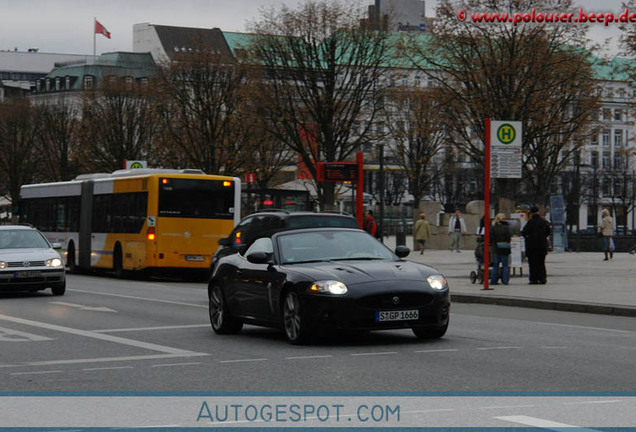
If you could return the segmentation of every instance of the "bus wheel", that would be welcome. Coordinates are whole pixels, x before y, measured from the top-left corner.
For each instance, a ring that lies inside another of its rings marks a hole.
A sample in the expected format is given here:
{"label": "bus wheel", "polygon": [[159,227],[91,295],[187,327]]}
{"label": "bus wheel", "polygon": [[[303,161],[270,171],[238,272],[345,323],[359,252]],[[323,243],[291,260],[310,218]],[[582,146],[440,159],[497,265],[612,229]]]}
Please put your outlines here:
{"label": "bus wheel", "polygon": [[125,274],[123,267],[123,257],[120,243],[117,243],[114,250],[113,257],[113,269],[116,278],[120,279],[124,278]]}
{"label": "bus wheel", "polygon": [[74,244],[70,243],[67,250],[67,265],[69,268],[69,272],[72,273],[77,273],[78,269],[76,264],[75,251]]}

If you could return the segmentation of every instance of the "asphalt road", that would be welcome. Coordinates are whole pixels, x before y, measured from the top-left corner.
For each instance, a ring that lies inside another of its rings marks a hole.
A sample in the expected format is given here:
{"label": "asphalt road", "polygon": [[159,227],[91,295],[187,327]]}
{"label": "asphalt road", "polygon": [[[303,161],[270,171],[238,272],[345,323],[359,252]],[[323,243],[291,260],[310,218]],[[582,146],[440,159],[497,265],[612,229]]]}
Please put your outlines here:
{"label": "asphalt road", "polygon": [[290,346],[280,331],[248,326],[238,335],[216,336],[208,324],[205,284],[161,281],[121,281],[109,277],[69,275],[66,296],[54,297],[47,291],[35,294],[1,294],[0,299],[0,380],[2,391],[91,391],[208,392],[231,391],[326,391],[359,392],[380,391],[429,392],[433,391],[598,392],[635,391],[636,374],[631,373],[636,345],[636,320],[630,318],[466,304],[453,304],[450,330],[445,337],[436,341],[420,341],[408,330],[377,332],[366,337],[346,336],[320,340],[310,346]]}

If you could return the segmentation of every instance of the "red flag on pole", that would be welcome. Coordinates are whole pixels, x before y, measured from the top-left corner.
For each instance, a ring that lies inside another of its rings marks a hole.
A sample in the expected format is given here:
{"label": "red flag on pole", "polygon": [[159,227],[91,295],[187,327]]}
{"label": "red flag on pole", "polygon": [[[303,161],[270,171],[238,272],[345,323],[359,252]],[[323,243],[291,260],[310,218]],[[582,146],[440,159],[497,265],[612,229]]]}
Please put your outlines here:
{"label": "red flag on pole", "polygon": [[110,39],[111,37],[110,33],[99,21],[95,20],[95,34],[101,34],[107,38]]}

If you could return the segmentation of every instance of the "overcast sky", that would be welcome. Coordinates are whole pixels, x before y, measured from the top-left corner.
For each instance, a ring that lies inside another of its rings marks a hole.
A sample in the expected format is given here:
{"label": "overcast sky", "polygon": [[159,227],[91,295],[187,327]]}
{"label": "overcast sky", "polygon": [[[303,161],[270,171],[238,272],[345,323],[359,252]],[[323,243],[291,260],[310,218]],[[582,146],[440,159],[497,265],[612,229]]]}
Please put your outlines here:
{"label": "overcast sky", "polygon": [[[258,18],[263,7],[273,6],[277,8],[284,3],[293,8],[303,0],[0,0],[0,50],[15,50],[24,51],[35,46],[42,52],[52,53],[93,54],[93,22],[94,16],[111,34],[111,40],[97,34],[97,53],[117,51],[132,51],[132,24],[147,22],[164,25],[207,28],[217,27],[225,31],[246,31],[246,21]],[[621,10],[621,0],[605,0],[601,3],[593,0],[579,0],[579,4],[588,12],[601,11],[619,14]],[[617,27],[613,25],[607,28],[601,24],[594,24],[591,36],[598,41],[618,34]],[[427,15],[433,15],[436,1],[428,0],[426,4]],[[373,4],[373,0],[369,0],[364,4]]]}

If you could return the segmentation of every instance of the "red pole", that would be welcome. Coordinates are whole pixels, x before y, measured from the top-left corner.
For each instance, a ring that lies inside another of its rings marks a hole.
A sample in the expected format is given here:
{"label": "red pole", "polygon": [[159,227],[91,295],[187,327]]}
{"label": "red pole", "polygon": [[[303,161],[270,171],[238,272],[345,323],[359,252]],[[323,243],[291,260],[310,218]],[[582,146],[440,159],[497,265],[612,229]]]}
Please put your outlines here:
{"label": "red pole", "polygon": [[491,119],[487,118],[485,121],[485,149],[484,156],[485,160],[484,169],[484,188],[485,192],[484,203],[484,234],[483,257],[483,290],[489,290],[489,246],[490,234],[489,232],[490,224],[490,154],[491,144],[490,140],[491,128]]}
{"label": "red pole", "polygon": [[364,218],[363,209],[364,203],[363,196],[364,192],[363,191],[364,187],[363,180],[363,153],[359,151],[356,155],[356,161],[358,165],[358,172],[356,186],[356,218],[361,228],[364,229]]}

